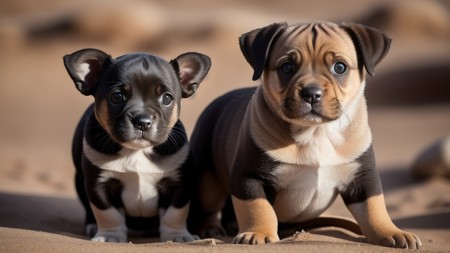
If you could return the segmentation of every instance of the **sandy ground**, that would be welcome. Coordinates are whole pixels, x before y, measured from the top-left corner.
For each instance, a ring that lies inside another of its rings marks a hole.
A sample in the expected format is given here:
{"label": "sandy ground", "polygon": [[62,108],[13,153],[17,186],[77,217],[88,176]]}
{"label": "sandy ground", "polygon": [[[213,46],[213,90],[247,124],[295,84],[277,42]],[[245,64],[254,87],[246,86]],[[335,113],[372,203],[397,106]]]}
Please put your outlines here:
{"label": "sandy ground", "polygon": [[[244,32],[279,21],[297,22],[307,20],[358,20],[368,25],[374,25],[387,32],[394,40],[390,53],[377,69],[377,76],[368,79],[367,94],[369,106],[369,114],[378,166],[383,182],[388,210],[396,225],[420,236],[424,245],[422,252],[450,252],[450,184],[448,179],[436,178],[424,181],[413,178],[410,167],[419,153],[432,143],[450,134],[450,4],[446,2],[423,1],[391,4],[387,1],[287,1],[210,1],[204,0],[151,2],[123,1],[77,1],[47,0],[38,2],[5,0],[0,3],[0,252],[105,252],[109,251],[138,252],[153,250],[160,252],[299,252],[347,251],[388,252],[395,250],[366,244],[362,238],[341,229],[327,228],[300,233],[276,244],[261,246],[228,245],[229,237],[218,240],[204,240],[188,244],[159,243],[157,238],[131,237],[129,244],[106,244],[91,242],[82,235],[83,210],[76,197],[73,184],[74,170],[70,155],[70,146],[73,130],[80,116],[92,99],[81,95],[75,90],[62,64],[62,56],[85,47],[99,48],[115,57],[131,51],[146,51],[170,59],[186,51],[197,51],[209,55],[213,62],[211,70],[195,95],[182,103],[182,119],[190,133],[201,110],[214,98],[231,89],[257,84],[250,81],[252,72],[239,51],[237,39]],[[340,199],[326,213],[351,217]]]}

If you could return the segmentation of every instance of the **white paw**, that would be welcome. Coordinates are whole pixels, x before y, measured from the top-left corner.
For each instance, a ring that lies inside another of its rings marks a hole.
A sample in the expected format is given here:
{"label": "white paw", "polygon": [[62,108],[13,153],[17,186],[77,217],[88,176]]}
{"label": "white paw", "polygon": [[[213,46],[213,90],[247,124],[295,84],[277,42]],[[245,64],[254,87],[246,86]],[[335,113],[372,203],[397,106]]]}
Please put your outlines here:
{"label": "white paw", "polygon": [[189,242],[197,240],[201,239],[200,238],[200,237],[196,235],[192,235],[188,233],[189,234],[177,235],[173,236],[172,242]]}
{"label": "white paw", "polygon": [[189,242],[197,240],[201,239],[200,238],[200,237],[196,235],[193,235],[186,231],[181,232],[163,233],[161,233],[161,241],[165,241],[182,242]]}
{"label": "white paw", "polygon": [[126,240],[124,240],[121,238],[113,236],[95,236],[96,237],[92,238],[92,241],[105,242],[126,242]]}
{"label": "white paw", "polygon": [[105,242],[127,242],[127,231],[126,227],[120,226],[119,227],[106,229],[101,229],[99,228],[96,234],[92,239],[92,241]]}

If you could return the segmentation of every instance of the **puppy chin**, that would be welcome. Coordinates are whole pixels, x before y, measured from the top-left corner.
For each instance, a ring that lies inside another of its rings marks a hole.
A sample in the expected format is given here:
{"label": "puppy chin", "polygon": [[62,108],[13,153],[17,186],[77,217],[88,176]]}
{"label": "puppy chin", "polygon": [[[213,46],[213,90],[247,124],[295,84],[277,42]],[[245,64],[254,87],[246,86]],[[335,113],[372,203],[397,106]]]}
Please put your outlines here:
{"label": "puppy chin", "polygon": [[293,125],[308,127],[317,125],[330,122],[337,119],[339,117],[335,112],[332,116],[325,114],[322,110],[318,110],[309,106],[307,107],[302,107],[294,113],[285,113],[282,117],[288,122]]}
{"label": "puppy chin", "polygon": [[291,124],[292,125],[303,127],[310,127],[326,123],[330,121],[330,120],[324,118],[317,114],[311,113],[298,118],[287,118],[287,122]]}
{"label": "puppy chin", "polygon": [[165,139],[163,135],[161,133],[158,137],[158,135],[151,132],[156,132],[151,130],[147,132],[135,131],[128,131],[127,134],[122,134],[119,136],[115,136],[119,139],[118,143],[124,147],[129,149],[136,150],[147,148],[151,147],[156,146],[163,142],[161,139]]}
{"label": "puppy chin", "polygon": [[153,143],[143,138],[138,138],[140,139],[136,139],[121,143],[121,145],[128,149],[137,150],[146,148],[151,147],[156,145]]}

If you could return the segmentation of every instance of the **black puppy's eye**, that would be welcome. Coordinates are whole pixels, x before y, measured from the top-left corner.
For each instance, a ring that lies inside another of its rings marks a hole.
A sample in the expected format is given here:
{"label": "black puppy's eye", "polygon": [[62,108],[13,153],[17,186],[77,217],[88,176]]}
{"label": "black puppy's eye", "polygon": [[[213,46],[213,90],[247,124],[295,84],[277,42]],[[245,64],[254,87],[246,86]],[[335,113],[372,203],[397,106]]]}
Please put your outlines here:
{"label": "black puppy's eye", "polygon": [[347,70],[347,68],[348,68],[346,64],[340,61],[339,61],[335,63],[332,68],[332,72],[335,74],[340,75],[344,74]]}
{"label": "black puppy's eye", "polygon": [[290,62],[286,62],[284,63],[280,66],[280,70],[285,74],[289,74],[293,72],[294,70],[294,65]]}
{"label": "black puppy's eye", "polygon": [[163,94],[161,100],[161,102],[165,105],[170,105],[174,99],[172,95],[173,94],[171,94],[167,92]]}
{"label": "black puppy's eye", "polygon": [[125,101],[125,95],[121,92],[115,92],[110,95],[110,101],[114,104],[119,104]]}

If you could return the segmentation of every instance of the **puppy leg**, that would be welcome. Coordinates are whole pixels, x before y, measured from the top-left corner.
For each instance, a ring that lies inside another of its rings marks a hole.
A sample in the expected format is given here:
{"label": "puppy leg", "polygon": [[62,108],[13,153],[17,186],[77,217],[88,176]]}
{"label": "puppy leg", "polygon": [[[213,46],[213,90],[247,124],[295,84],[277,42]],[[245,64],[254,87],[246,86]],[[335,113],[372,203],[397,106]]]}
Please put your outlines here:
{"label": "puppy leg", "polygon": [[234,238],[233,243],[242,244],[264,244],[279,241],[279,238],[277,233],[278,223],[274,209],[267,199],[263,198],[260,198],[252,200],[242,200],[236,197],[232,196],[233,205],[235,210],[237,219],[239,226],[239,234]]}
{"label": "puppy leg", "polygon": [[189,204],[187,204],[181,208],[177,208],[171,205],[168,209],[160,209],[160,235],[161,241],[187,242],[188,242],[200,239],[198,236],[190,234],[187,229],[186,222],[188,216],[189,208]]}
{"label": "puppy leg", "polygon": [[111,207],[107,209],[103,210],[98,209],[95,205],[91,204],[91,207],[97,222],[98,228],[96,235],[92,239],[93,241],[108,242],[127,242],[127,229],[123,212],[115,208]]}
{"label": "puppy leg", "polygon": [[76,190],[80,200],[85,210],[85,224],[84,231],[86,236],[90,237],[94,237],[97,231],[97,226],[94,215],[91,209],[84,185],[84,175],[81,170],[77,167],[76,175],[75,180],[76,184]]}
{"label": "puppy leg", "polygon": [[411,233],[406,232],[399,229],[394,225],[388,214],[385,204],[380,177],[376,170],[375,161],[372,147],[371,147],[357,160],[361,165],[351,184],[344,189],[341,194],[346,205],[360,226],[362,232],[366,237],[370,243],[390,247],[416,249],[420,247],[421,243],[418,237]]}
{"label": "puppy leg", "polygon": [[420,239],[414,234],[398,229],[393,223],[389,216],[385,206],[385,203],[383,193],[375,196],[370,197],[365,201],[348,205],[348,207],[360,226],[363,233],[367,238],[370,243],[390,247],[413,249],[418,249],[422,245]]}
{"label": "puppy leg", "polygon": [[202,238],[215,238],[227,235],[221,224],[221,212],[227,198],[227,191],[225,191],[218,180],[216,175],[212,172],[205,169],[197,178],[198,182],[196,183],[197,187],[196,194],[192,196],[191,208],[189,216],[189,228],[196,233]]}

